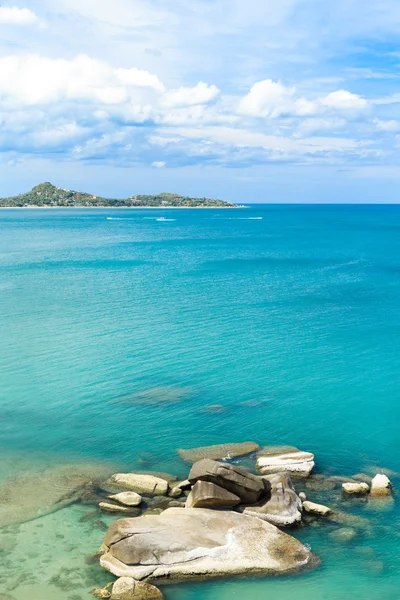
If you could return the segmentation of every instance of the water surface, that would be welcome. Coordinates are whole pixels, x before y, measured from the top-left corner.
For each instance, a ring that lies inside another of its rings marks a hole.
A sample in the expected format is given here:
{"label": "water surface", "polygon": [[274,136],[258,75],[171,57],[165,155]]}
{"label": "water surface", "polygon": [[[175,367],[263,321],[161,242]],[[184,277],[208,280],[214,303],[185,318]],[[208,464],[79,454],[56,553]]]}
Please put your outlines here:
{"label": "water surface", "polygon": [[[120,468],[168,470],[184,477],[188,469],[176,455],[176,448],[252,439],[261,444],[290,444],[315,453],[319,472],[349,475],[383,467],[400,472],[399,443],[400,208],[393,206],[254,206],[246,210],[39,210],[0,210],[0,374],[2,478],[62,463],[110,461]],[[349,510],[370,518],[372,527],[348,545],[332,542],[329,527],[309,528],[294,532],[323,558],[321,569],[295,577],[223,582],[165,588],[167,600],[289,599],[295,596],[309,600],[375,599],[398,600],[400,517],[396,503],[382,511],[368,505],[349,505]],[[21,600],[89,600],[88,589],[111,580],[98,566],[85,562],[85,556],[99,547],[103,533],[81,518],[91,507],[75,505],[51,515],[0,532],[0,546],[7,558],[0,573],[0,591]],[[222,404],[221,411],[208,408]]]}

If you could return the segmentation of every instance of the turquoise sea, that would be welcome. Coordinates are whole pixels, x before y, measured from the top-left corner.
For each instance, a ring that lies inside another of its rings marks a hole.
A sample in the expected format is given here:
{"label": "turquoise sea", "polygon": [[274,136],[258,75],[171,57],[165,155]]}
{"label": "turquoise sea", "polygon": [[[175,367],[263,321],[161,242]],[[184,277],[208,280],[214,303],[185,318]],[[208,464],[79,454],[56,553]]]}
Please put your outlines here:
{"label": "turquoise sea", "polygon": [[[0,322],[1,480],[20,474],[36,474],[46,465],[108,462],[120,470],[151,469],[185,476],[188,467],[176,455],[176,449],[216,443],[253,440],[261,444],[291,444],[316,454],[317,472],[339,476],[390,469],[392,482],[399,487],[400,457],[400,206],[303,206],[255,205],[244,210],[151,210],[5,209],[0,211]],[[400,596],[400,513],[397,503],[360,503],[309,491],[310,499],[338,502],[344,511],[369,519],[369,526],[358,530],[350,543],[334,541],[332,524],[292,531],[322,558],[320,569],[290,577],[208,583],[164,588],[167,600],[347,600],[398,600]],[[0,593],[18,600],[90,600],[89,590],[113,579],[85,556],[99,547],[104,532],[82,517],[94,507],[77,504],[38,519],[0,529]],[[113,517],[101,517],[107,524]]]}

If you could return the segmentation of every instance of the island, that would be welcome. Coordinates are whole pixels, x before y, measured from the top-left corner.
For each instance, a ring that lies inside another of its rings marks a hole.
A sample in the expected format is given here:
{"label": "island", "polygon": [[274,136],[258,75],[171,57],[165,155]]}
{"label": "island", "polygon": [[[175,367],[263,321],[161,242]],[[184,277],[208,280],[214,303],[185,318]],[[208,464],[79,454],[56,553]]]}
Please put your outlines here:
{"label": "island", "polygon": [[162,193],[154,195],[134,195],[126,199],[107,198],[83,192],[66,189],[54,186],[49,181],[36,186],[30,191],[19,195],[6,198],[0,198],[0,207],[4,208],[21,207],[43,208],[64,207],[72,208],[77,207],[83,208],[93,207],[116,208],[219,208],[239,208],[239,206],[222,200],[218,200],[205,197],[201,198],[196,198],[170,193]]}

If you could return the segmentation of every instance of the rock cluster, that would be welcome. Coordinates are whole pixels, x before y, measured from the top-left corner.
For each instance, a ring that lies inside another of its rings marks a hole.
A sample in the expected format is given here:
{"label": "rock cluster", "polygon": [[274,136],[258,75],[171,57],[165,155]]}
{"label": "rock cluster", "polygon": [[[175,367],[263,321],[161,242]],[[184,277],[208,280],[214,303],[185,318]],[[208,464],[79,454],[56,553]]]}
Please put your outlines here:
{"label": "rock cluster", "polygon": [[[100,508],[105,511],[126,514],[127,518],[120,519],[109,526],[101,549],[100,564],[118,578],[111,591],[104,589],[112,600],[162,600],[163,595],[153,584],[238,575],[275,574],[292,572],[315,564],[316,558],[309,548],[280,529],[302,523],[320,526],[322,521],[334,530],[329,534],[334,542],[349,543],[359,535],[358,530],[370,527],[368,520],[339,510],[340,488],[347,497],[361,496],[357,502],[367,502],[366,496],[386,496],[391,494],[391,481],[382,473],[364,482],[361,476],[348,477],[311,475],[315,463],[313,454],[293,447],[265,447],[261,449],[253,441],[242,444],[228,444],[178,451],[182,459],[192,465],[186,480],[178,482],[175,477],[162,473],[117,473],[100,485],[100,490],[109,494],[100,501]],[[223,459],[255,452],[256,466],[261,476]],[[332,494],[336,500],[332,507],[307,499],[309,494]]]}

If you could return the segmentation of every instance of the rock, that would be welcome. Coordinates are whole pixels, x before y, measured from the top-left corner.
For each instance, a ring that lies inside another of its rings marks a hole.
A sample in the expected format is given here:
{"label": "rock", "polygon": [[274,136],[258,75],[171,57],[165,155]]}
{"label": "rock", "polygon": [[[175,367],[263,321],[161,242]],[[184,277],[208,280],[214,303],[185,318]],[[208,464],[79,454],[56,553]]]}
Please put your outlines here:
{"label": "rock", "polygon": [[344,483],[354,483],[356,482],[352,477],[348,476],[330,476],[325,479],[329,482],[335,483],[335,487],[343,484]]}
{"label": "rock", "polygon": [[193,465],[188,478],[193,485],[198,481],[208,481],[225,489],[238,496],[246,504],[252,504],[260,500],[265,491],[265,484],[263,480],[240,468],[227,463],[222,463],[208,459],[204,459],[197,462]]}
{"label": "rock", "polygon": [[287,473],[268,476],[266,488],[267,490],[265,498],[255,505],[250,506],[245,508],[243,512],[248,515],[260,518],[277,526],[289,526],[301,521],[302,509],[302,504],[300,499],[293,488],[290,477]]}
{"label": "rock", "polygon": [[370,547],[361,546],[354,548],[354,551],[363,556],[367,556],[370,557],[374,555],[374,549]]}
{"label": "rock", "polygon": [[278,447],[271,446],[262,448],[257,454],[257,469],[264,474],[287,472],[294,476],[301,477],[307,477],[311,472],[314,466],[314,454],[307,452],[303,452],[294,447]]}
{"label": "rock", "polygon": [[329,537],[333,539],[334,541],[338,542],[347,543],[351,541],[357,537],[357,532],[352,528],[341,528],[339,529],[334,531],[329,534]]}
{"label": "rock", "polygon": [[352,479],[357,481],[366,482],[369,484],[371,483],[372,479],[373,478],[368,475],[363,473],[359,473],[352,475]]}
{"label": "rock", "polygon": [[187,462],[192,464],[205,458],[214,460],[235,458],[241,456],[254,452],[260,449],[259,445],[253,442],[246,442],[242,443],[223,444],[203,447],[194,448],[189,450],[179,449],[177,451],[181,458]]}
{"label": "rock", "polygon": [[185,506],[185,502],[181,501],[173,500],[169,502],[168,507],[169,508],[184,508]]}
{"label": "rock", "polygon": [[301,501],[304,502],[304,501],[308,499],[307,498],[306,494],[304,492],[300,492],[298,495]]}
{"label": "rock", "polygon": [[111,600],[163,600],[164,596],[159,589],[145,582],[136,581],[136,580],[129,577],[120,577],[114,584],[112,589]]}
{"label": "rock", "polygon": [[355,483],[347,482],[342,484],[342,488],[343,492],[349,495],[363,495],[368,494],[368,493],[370,489],[369,485],[367,483],[363,482]]}
{"label": "rock", "polygon": [[169,490],[168,495],[170,497],[175,498],[179,498],[183,493],[182,488],[176,486]]}
{"label": "rock", "polygon": [[213,404],[205,407],[204,412],[207,412],[212,414],[217,413],[225,412],[227,409],[228,408],[221,404]]}
{"label": "rock", "polygon": [[205,578],[240,575],[288,573],[311,564],[313,556],[309,548],[269,523],[236,512],[201,509],[188,509],[170,508],[158,516],[143,516],[136,519],[124,519],[114,522],[110,527],[104,539],[104,543],[110,550],[100,558],[101,565],[115,575],[121,577],[132,577],[154,583],[167,580],[173,582]]}
{"label": "rock", "polygon": [[387,496],[391,495],[391,491],[392,485],[388,477],[384,474],[378,474],[372,479],[370,493],[371,497],[383,496]]}
{"label": "rock", "polygon": [[150,470],[135,470],[136,475],[137,474],[144,475],[149,475],[162,479],[166,480],[169,483],[175,482],[178,480],[177,476],[170,474],[170,473],[154,471]]}
{"label": "rock", "polygon": [[119,473],[114,475],[107,481],[110,483],[117,486],[122,489],[133,491],[137,493],[152,496],[163,495],[167,495],[169,485],[167,481],[161,478],[150,475],[131,473]]}
{"label": "rock", "polygon": [[83,488],[91,482],[101,481],[113,471],[110,465],[99,463],[84,463],[82,464],[65,464],[50,468],[31,474],[17,475],[6,480],[0,484],[0,527],[11,524],[27,522],[63,508],[75,502],[80,498]]}
{"label": "rock", "polygon": [[331,509],[329,507],[319,504],[307,500],[303,502],[303,508],[307,513],[316,515],[321,516],[325,516],[331,513]]}
{"label": "rock", "polygon": [[[90,591],[90,594],[98,598],[102,599],[106,599],[111,597],[111,592],[106,588],[95,588]],[[0,600],[1,600],[1,596],[0,595]]]}
{"label": "rock", "polygon": [[307,490],[318,492],[325,492],[334,490],[336,486],[336,483],[325,478],[321,477],[312,476],[305,481],[305,486]]}
{"label": "rock", "polygon": [[371,525],[369,520],[359,516],[339,511],[334,510],[327,515],[327,519],[332,522],[337,523],[344,525],[348,527],[352,527],[366,529],[370,528]]}
{"label": "rock", "polygon": [[133,507],[141,505],[142,500],[141,496],[135,492],[122,492],[117,494],[109,496],[109,499],[113,500],[121,505]]}
{"label": "rock", "polygon": [[195,483],[186,501],[186,508],[209,508],[232,507],[237,505],[241,502],[240,497],[210,482],[200,480]]}
{"label": "rock", "polygon": [[113,513],[126,513],[132,516],[137,516],[141,514],[140,509],[134,507],[124,506],[120,504],[117,504],[105,502],[99,502],[99,506],[102,511]]}

